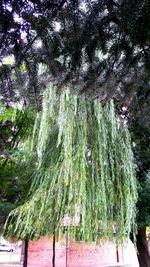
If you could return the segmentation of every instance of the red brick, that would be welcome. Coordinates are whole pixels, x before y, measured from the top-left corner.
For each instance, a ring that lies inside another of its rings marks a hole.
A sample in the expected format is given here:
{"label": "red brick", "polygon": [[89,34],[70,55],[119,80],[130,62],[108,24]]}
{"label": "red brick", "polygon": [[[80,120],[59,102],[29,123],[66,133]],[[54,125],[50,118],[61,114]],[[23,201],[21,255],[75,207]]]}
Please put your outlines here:
{"label": "red brick", "polygon": [[[65,238],[59,241],[61,242],[56,242],[55,253],[55,267],[66,267],[66,252],[67,254],[67,263],[68,261],[67,267],[95,267],[118,266],[120,265],[125,266],[127,265],[133,267],[139,267],[135,250],[131,241],[128,242],[125,247],[121,246],[118,249],[119,262],[117,262],[116,246],[110,242],[106,242],[100,245],[96,245],[95,243],[74,242],[68,241],[68,248],[66,248],[66,242]],[[38,240],[29,242],[28,253],[28,267],[52,267],[53,245],[52,240],[45,237],[43,237]]]}

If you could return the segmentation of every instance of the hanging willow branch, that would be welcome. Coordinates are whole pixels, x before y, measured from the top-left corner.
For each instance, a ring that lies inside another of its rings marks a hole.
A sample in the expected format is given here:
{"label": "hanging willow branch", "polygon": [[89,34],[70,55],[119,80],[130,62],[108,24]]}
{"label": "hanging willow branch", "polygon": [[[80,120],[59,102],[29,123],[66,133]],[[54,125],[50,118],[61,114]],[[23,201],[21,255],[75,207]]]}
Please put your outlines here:
{"label": "hanging willow branch", "polygon": [[[133,157],[131,149],[129,132],[119,121],[116,116],[113,101],[109,103],[103,108],[98,100],[90,101],[84,98],[79,98],[67,90],[59,96],[56,93],[54,88],[48,88],[44,97],[43,111],[41,115],[40,122],[36,122],[33,137],[38,130],[38,137],[37,150],[38,160],[36,173],[31,186],[29,200],[23,205],[11,212],[8,219],[9,223],[8,228],[9,233],[17,236],[22,239],[26,236],[33,238],[37,238],[43,235],[53,234],[54,226],[56,235],[59,236],[63,231],[63,226],[68,226],[70,236],[79,240],[92,241],[98,241],[100,237],[107,238],[113,238],[115,232],[117,241],[122,241],[128,236],[135,225],[135,205],[137,197],[135,173],[134,170]],[[34,137],[32,143],[32,148],[34,145]],[[65,222],[67,217],[69,222]]]}

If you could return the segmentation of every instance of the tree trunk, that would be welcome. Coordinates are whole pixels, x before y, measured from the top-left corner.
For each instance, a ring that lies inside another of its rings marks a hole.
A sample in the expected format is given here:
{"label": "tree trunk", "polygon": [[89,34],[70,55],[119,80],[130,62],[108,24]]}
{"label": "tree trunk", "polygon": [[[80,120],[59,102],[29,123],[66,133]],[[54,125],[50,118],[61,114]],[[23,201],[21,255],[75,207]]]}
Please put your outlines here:
{"label": "tree trunk", "polygon": [[24,244],[24,252],[23,263],[23,267],[27,267],[28,259],[28,239],[25,239]]}
{"label": "tree trunk", "polygon": [[56,243],[55,236],[55,231],[53,234],[53,250],[52,263],[52,267],[55,267],[55,241]]}
{"label": "tree trunk", "polygon": [[150,256],[148,247],[148,243],[146,239],[146,228],[142,228],[144,229],[139,229],[138,232],[137,237],[137,241],[138,257],[140,267],[150,267]]}

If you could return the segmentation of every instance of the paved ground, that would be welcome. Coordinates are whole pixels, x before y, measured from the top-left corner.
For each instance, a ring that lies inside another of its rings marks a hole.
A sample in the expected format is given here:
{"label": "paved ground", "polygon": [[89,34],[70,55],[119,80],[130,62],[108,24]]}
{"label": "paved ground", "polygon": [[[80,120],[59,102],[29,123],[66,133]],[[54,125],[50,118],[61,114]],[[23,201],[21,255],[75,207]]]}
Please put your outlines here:
{"label": "paved ground", "polygon": [[20,251],[15,251],[17,252],[0,252],[0,267],[4,267],[2,266],[9,267],[13,267],[11,266],[16,267],[16,266],[18,267],[20,262]]}

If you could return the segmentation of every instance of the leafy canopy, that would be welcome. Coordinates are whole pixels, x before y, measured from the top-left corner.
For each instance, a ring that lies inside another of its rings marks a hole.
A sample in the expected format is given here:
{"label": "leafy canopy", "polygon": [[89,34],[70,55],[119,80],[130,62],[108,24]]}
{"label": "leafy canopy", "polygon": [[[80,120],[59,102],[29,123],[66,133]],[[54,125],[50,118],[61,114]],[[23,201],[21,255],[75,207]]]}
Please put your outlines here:
{"label": "leafy canopy", "polygon": [[29,195],[27,201],[21,206],[11,212],[8,219],[9,223],[8,230],[9,234],[15,235],[19,238],[37,238],[43,235],[53,234],[54,230],[58,237],[63,233],[64,227],[68,227],[71,237],[81,240],[92,241],[98,241],[100,237],[107,238],[113,238],[114,232],[118,241],[123,241],[135,227],[135,205],[137,198],[136,181],[129,133],[126,127],[116,118],[114,106],[112,101],[103,108],[98,100],[91,101],[86,98],[78,98],[68,89],[59,96],[56,95],[56,91],[53,87],[49,87],[45,93],[42,114],[37,116],[31,142],[31,152],[36,146],[37,160],[37,164]]}
{"label": "leafy canopy", "polygon": [[[4,222],[9,212],[25,199],[30,183],[30,177],[33,169],[32,160],[32,156],[26,145],[26,150],[21,144],[25,142],[28,137],[32,132],[35,114],[32,109],[20,110],[15,106],[7,108],[0,102],[0,228],[3,227]],[[30,162],[28,162],[28,170],[26,167],[26,157],[30,158]]]}
{"label": "leafy canopy", "polygon": [[[82,0],[66,1],[68,0],[54,1],[40,0],[36,1],[28,0],[26,1],[16,0],[0,2],[0,15],[1,19],[0,24],[1,31],[0,50],[1,57],[0,76],[0,83],[1,93],[5,99],[16,99],[20,98],[27,102],[30,99],[39,108],[40,104],[39,95],[47,82],[51,81],[57,84],[60,88],[66,84],[73,87],[75,91],[81,93],[85,92],[99,98],[105,102],[113,96],[116,92],[129,92],[131,87],[135,89],[140,86],[145,76],[148,85],[150,64],[149,55],[150,51],[149,47],[150,35],[150,4],[149,0],[139,0],[135,1],[125,0],[98,0],[92,1],[86,0]],[[40,64],[44,64],[45,68],[41,76],[38,72]],[[13,62],[7,65],[6,56],[13,56]]]}

